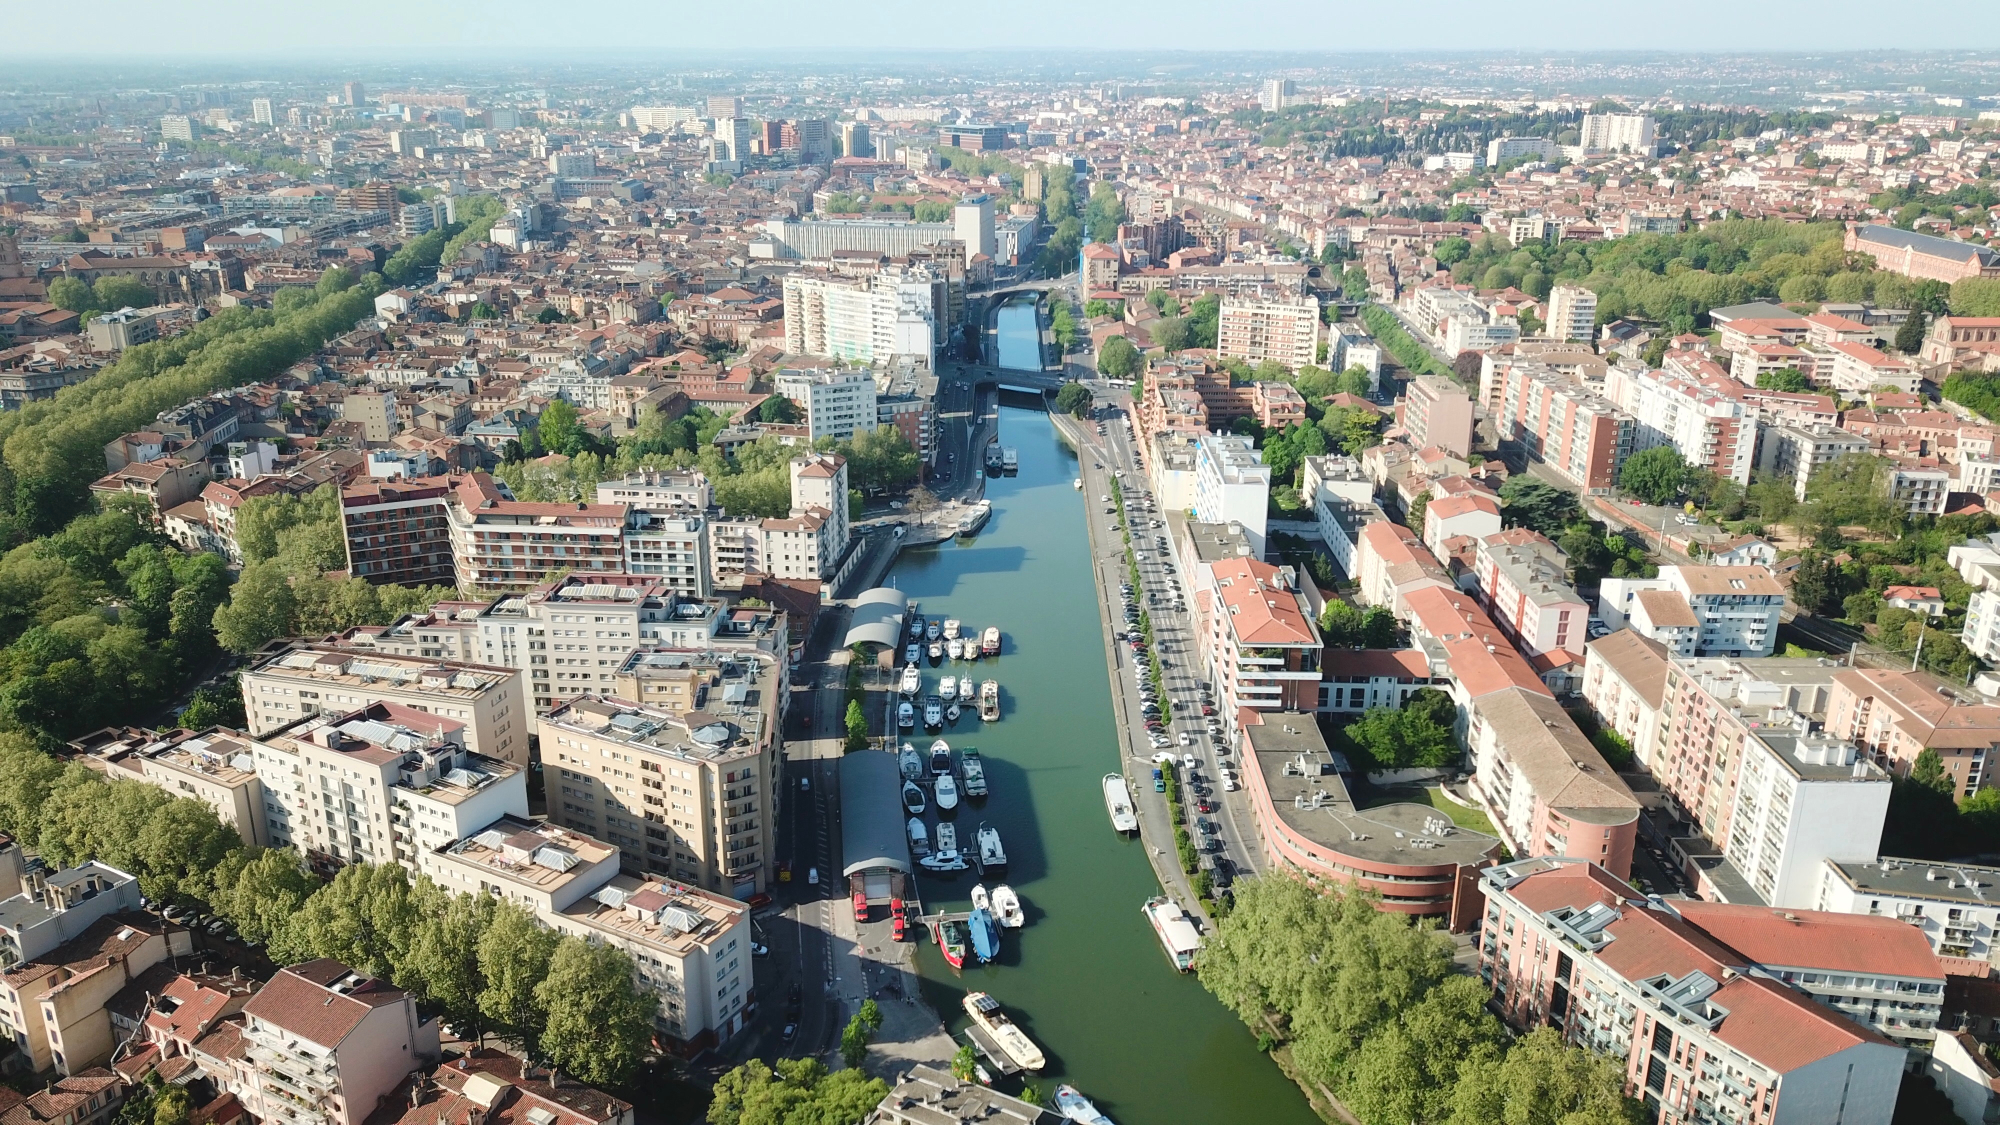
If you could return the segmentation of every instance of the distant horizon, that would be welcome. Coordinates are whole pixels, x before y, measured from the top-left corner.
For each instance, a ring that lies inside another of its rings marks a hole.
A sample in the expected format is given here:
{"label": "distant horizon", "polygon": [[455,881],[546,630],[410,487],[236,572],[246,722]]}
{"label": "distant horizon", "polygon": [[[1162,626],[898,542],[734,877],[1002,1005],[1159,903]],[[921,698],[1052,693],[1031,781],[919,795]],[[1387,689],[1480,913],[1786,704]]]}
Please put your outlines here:
{"label": "distant horizon", "polygon": [[114,31],[88,50],[80,49],[76,21],[17,21],[9,30],[6,58],[61,60],[149,59],[160,62],[357,61],[348,56],[456,54],[463,62],[481,57],[726,53],[1039,51],[1233,53],[1639,53],[1657,51],[1719,56],[2000,50],[2000,6],[1989,0],[1934,0],[1906,19],[1885,18],[1883,8],[1853,0],[1767,0],[1762,4],[1689,0],[1668,13],[1643,6],[1608,6],[1583,0],[1534,0],[1503,13],[1471,0],[1436,0],[1418,21],[1400,7],[1375,4],[1245,0],[1222,4],[1169,0],[1092,7],[1042,0],[968,11],[910,0],[878,0],[862,6],[771,0],[758,9],[690,7],[653,20],[550,19],[564,10],[518,0],[493,0],[478,6],[359,0],[325,8],[228,0],[102,0],[91,7],[91,25]]}

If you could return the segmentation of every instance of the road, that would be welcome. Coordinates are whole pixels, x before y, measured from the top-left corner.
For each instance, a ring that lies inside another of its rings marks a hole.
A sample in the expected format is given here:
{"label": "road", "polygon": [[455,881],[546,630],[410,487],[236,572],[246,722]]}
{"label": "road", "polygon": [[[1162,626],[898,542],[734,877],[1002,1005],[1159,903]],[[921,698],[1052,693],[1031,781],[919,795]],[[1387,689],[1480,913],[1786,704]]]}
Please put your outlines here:
{"label": "road", "polygon": [[[1110,495],[1114,472],[1122,472],[1127,515],[1132,525],[1134,551],[1144,551],[1137,604],[1147,612],[1164,669],[1165,695],[1179,706],[1162,713],[1172,745],[1156,752],[1147,739],[1135,673],[1147,664],[1123,641],[1111,645],[1112,673],[1118,718],[1136,779],[1148,777],[1154,753],[1195,754],[1199,780],[1186,788],[1204,791],[1216,801],[1224,855],[1242,874],[1254,874],[1263,865],[1254,841],[1254,820],[1245,791],[1222,793],[1219,784],[1221,757],[1201,713],[1200,653],[1193,618],[1184,603],[1185,580],[1177,571],[1172,551],[1158,542],[1166,530],[1132,448],[1125,407],[1130,404],[1129,394],[1110,388],[1091,386],[1106,433],[1100,437],[1088,422],[1076,427],[1083,439],[1081,462],[1090,522],[1093,551],[1108,618],[1123,630],[1122,603],[1113,596],[1120,583],[1129,581],[1122,538],[1101,497]],[[1142,783],[1137,794],[1143,812],[1157,797]],[[1193,745],[1180,746],[1183,733]]]}

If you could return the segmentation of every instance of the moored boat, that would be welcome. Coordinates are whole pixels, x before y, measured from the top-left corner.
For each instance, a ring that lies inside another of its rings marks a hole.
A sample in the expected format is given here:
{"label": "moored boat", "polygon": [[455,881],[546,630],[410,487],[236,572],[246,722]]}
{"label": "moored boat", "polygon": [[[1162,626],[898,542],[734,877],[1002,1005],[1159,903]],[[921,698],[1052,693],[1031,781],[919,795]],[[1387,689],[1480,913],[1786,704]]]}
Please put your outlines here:
{"label": "moored boat", "polygon": [[934,741],[929,748],[929,771],[934,776],[948,775],[954,773],[950,745],[941,738]]}
{"label": "moored boat", "polygon": [[963,788],[966,796],[970,798],[984,798],[989,794],[982,760],[976,748],[968,747],[961,751],[960,760],[960,771],[963,778]]}
{"label": "moored boat", "polygon": [[968,919],[968,926],[971,935],[973,952],[980,963],[989,963],[998,959],[1000,943],[1000,929],[989,909],[975,908]]}
{"label": "moored boat", "polygon": [[970,536],[976,533],[989,518],[991,511],[991,501],[982,499],[969,507],[959,519],[956,532],[961,536]]}
{"label": "moored boat", "polygon": [[946,725],[953,725],[958,721],[962,714],[959,704],[955,703],[946,705],[945,712]]}
{"label": "moored boat", "polygon": [[983,655],[991,656],[999,653],[1001,646],[1001,632],[997,626],[988,626],[982,636],[981,648]]}
{"label": "moored boat", "polygon": [[976,833],[977,847],[977,861],[982,875],[991,875],[1004,873],[1007,865],[1007,859],[998,830],[982,823]]}
{"label": "moored boat", "polygon": [[915,665],[922,657],[922,647],[920,643],[914,642],[906,646],[905,653],[906,664]]}
{"label": "moored boat", "polygon": [[1000,716],[999,687],[997,681],[988,679],[981,684],[979,698],[980,718],[984,721],[996,721]]}
{"label": "moored boat", "polygon": [[964,963],[969,942],[969,928],[965,922],[954,919],[941,919],[936,929],[939,948],[948,964],[955,969],[961,969]]}
{"label": "moored boat", "polygon": [[1073,479],[1073,488],[1079,491],[1083,489],[1084,485],[1083,479],[1079,477]]}
{"label": "moored boat", "polygon": [[959,693],[957,676],[944,676],[940,682],[937,694],[942,701],[949,702],[955,701]]}
{"label": "moored boat", "polygon": [[931,619],[925,625],[925,639],[934,642],[940,640],[942,636],[942,623],[937,619]]}
{"label": "moored boat", "polygon": [[903,742],[900,747],[898,755],[900,773],[905,780],[915,780],[924,775],[924,765],[923,758],[909,742]]}
{"label": "moored boat", "polygon": [[1002,884],[993,889],[991,896],[991,908],[1003,928],[1020,928],[1024,926],[1025,916],[1018,894],[1008,885]]}
{"label": "moored boat", "polygon": [[1180,972],[1192,971],[1201,942],[1199,933],[1180,906],[1164,896],[1156,896],[1147,900],[1141,909],[1158,935],[1170,960]]}
{"label": "moored boat", "polygon": [[945,643],[946,654],[953,661],[963,659],[965,648],[963,640],[956,638],[950,638]]}
{"label": "moored boat", "polygon": [[911,781],[905,781],[901,790],[901,795],[906,811],[913,816],[921,815],[925,809],[927,804],[923,789]]}
{"label": "moored boat", "polygon": [[1128,833],[1137,831],[1139,827],[1127,782],[1121,774],[1109,773],[1102,778],[1103,791],[1112,825],[1117,832]]}
{"label": "moored boat", "polygon": [[936,730],[942,726],[942,704],[938,697],[934,694],[926,697],[924,704],[924,726],[930,730]]}
{"label": "moored boat", "polygon": [[1073,1086],[1065,1084],[1057,1086],[1055,1093],[1056,1110],[1067,1120],[1084,1125],[1115,1125],[1112,1121],[1097,1110],[1095,1106]]}
{"label": "moored boat", "polygon": [[898,687],[899,693],[906,696],[915,694],[920,690],[922,674],[920,668],[914,661],[905,665]]}
{"label": "moored boat", "polygon": [[930,854],[928,833],[924,821],[919,817],[913,816],[908,819],[906,826],[910,845],[913,854],[920,858]]}
{"label": "moored boat", "polygon": [[945,639],[958,639],[961,634],[961,623],[958,619],[946,618],[943,624],[942,634]]}
{"label": "moored boat", "polygon": [[917,613],[912,615],[910,622],[908,634],[911,639],[921,639],[925,630],[926,622],[923,614]]}
{"label": "moored boat", "polygon": [[940,662],[944,657],[944,647],[941,641],[932,640],[927,644],[926,654],[933,663]]}
{"label": "moored boat", "polygon": [[958,788],[955,780],[949,773],[936,777],[935,788],[936,801],[940,811],[952,811],[958,806]]}
{"label": "moored boat", "polygon": [[935,848],[931,855],[919,859],[918,864],[932,873],[948,873],[966,870],[968,865],[964,858],[957,852],[955,828],[948,822],[940,822],[935,830]]}
{"label": "moored boat", "polygon": [[906,700],[898,704],[898,724],[900,728],[906,730],[913,729],[915,722],[915,711],[913,705]]}
{"label": "moored boat", "polygon": [[977,662],[981,655],[979,645],[968,637],[963,644],[963,659],[968,662]]}
{"label": "moored boat", "polygon": [[968,1015],[1018,1067],[1028,1071],[1040,1071],[1046,1064],[1046,1059],[1042,1051],[1023,1030],[1001,1011],[998,1001],[985,992],[977,991],[966,994],[961,1003]]}
{"label": "moored boat", "polygon": [[1016,447],[1002,447],[1002,470],[1004,474],[1012,475],[1018,472],[1019,455]]}

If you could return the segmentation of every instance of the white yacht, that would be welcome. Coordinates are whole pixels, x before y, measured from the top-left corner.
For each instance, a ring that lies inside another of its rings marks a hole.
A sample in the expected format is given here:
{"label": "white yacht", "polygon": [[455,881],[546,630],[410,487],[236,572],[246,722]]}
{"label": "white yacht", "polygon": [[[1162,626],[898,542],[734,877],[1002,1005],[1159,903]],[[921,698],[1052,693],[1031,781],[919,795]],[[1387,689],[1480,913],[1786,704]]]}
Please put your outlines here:
{"label": "white yacht", "polygon": [[942,636],[942,622],[936,619],[932,619],[925,624],[925,638],[930,641],[939,641]]}
{"label": "white yacht", "polygon": [[959,800],[957,783],[950,774],[939,775],[935,780],[935,793],[937,806],[942,811],[950,811],[957,807]]}
{"label": "white yacht", "polygon": [[946,640],[959,638],[961,634],[961,622],[957,619],[946,618],[943,624],[942,635]]}
{"label": "white yacht", "polygon": [[977,858],[983,876],[1005,873],[1007,861],[998,830],[981,823],[976,835],[978,847]]}
{"label": "white yacht", "polygon": [[1136,832],[1139,827],[1127,782],[1121,774],[1107,773],[1102,780],[1104,795],[1114,830],[1122,834]]}
{"label": "white yacht", "polygon": [[898,690],[900,694],[907,696],[916,694],[921,689],[921,672],[919,666],[914,663],[910,663],[904,668]]}
{"label": "white yacht", "polygon": [[914,728],[915,714],[914,709],[911,703],[906,700],[898,704],[898,726],[906,730]]}
{"label": "white yacht", "polygon": [[1024,924],[1025,918],[1019,897],[1007,884],[1001,884],[992,890],[991,901],[994,914],[1003,928],[1021,928]]}
{"label": "white yacht", "polygon": [[962,659],[965,651],[965,642],[959,638],[951,638],[945,642],[946,655],[954,661]]}
{"label": "white yacht", "polygon": [[912,853],[919,858],[930,855],[927,829],[921,817],[913,816],[907,820],[907,832]]}
{"label": "white yacht", "polygon": [[958,679],[954,676],[944,676],[941,681],[938,688],[938,695],[941,700],[948,703],[956,700],[958,696]]}
{"label": "white yacht", "polygon": [[939,698],[934,694],[926,697],[924,701],[924,724],[927,729],[935,730],[942,727],[943,723],[942,704]]}

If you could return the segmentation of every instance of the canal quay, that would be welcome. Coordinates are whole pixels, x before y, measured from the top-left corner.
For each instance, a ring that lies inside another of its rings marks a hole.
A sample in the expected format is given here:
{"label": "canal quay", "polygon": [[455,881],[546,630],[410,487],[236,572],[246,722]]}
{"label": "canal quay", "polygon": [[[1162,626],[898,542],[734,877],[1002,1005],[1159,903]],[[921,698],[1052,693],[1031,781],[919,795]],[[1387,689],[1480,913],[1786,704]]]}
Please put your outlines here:
{"label": "canal quay", "polygon": [[[963,1034],[962,996],[971,989],[989,991],[1046,1052],[1049,1066],[1033,1080],[1046,1095],[1061,1081],[1077,1085],[1120,1125],[1159,1125],[1195,1121],[1313,1125],[1318,1119],[1298,1089],[1256,1046],[1251,1032],[1192,977],[1175,972],[1140,907],[1160,886],[1142,841],[1114,833],[1102,797],[1101,777],[1125,767],[1113,715],[1102,614],[1087,531],[1088,498],[1072,487],[1080,466],[1050,417],[1030,400],[1007,397],[1000,407],[999,441],[1019,451],[1019,473],[986,481],[992,516],[976,536],[903,551],[886,580],[911,598],[927,618],[956,617],[971,634],[998,625],[1005,639],[998,659],[925,668],[926,691],[941,675],[969,672],[1002,685],[1002,719],[985,725],[971,713],[941,734],[955,748],[976,747],[984,758],[991,794],[984,802],[963,803],[952,818],[966,847],[982,822],[999,830],[1009,857],[1008,883],[1021,895],[1028,925],[1006,933],[998,963],[953,971],[930,942],[916,950],[924,997],[956,1034]],[[1030,367],[1039,331],[1032,303],[1001,309],[998,336],[1003,359]],[[918,880],[925,911],[965,911],[978,875],[971,870],[952,876],[921,875]],[[934,737],[917,730],[905,737],[922,751]]]}

